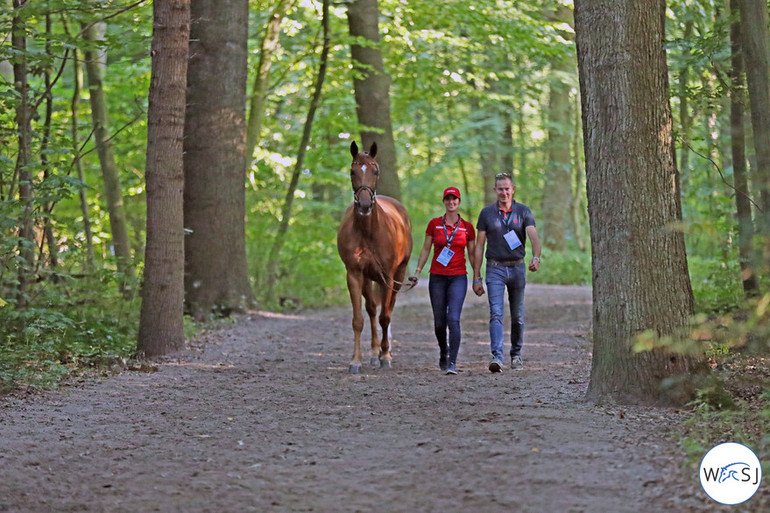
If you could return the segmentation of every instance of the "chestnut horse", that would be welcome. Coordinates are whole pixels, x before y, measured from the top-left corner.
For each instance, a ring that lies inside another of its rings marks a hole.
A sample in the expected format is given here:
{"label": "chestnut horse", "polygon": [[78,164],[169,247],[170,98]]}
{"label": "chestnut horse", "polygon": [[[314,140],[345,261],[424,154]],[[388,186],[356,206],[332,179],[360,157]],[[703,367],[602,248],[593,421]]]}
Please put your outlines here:
{"label": "chestnut horse", "polygon": [[[412,250],[411,222],[405,207],[396,199],[376,194],[377,181],[380,173],[379,166],[375,159],[377,147],[374,142],[368,152],[360,152],[355,141],[349,147],[353,158],[350,170],[354,201],[346,210],[337,238],[338,252],[347,269],[347,284],[353,310],[354,353],[348,370],[352,374],[359,374],[362,358],[360,341],[364,323],[362,312],[362,295],[365,300],[365,306],[370,322],[372,336],[370,364],[376,365],[379,358],[380,367],[389,368],[391,364],[390,343],[390,322],[397,294],[401,287]],[[379,321],[382,335],[379,341],[375,319],[378,306],[381,306]]]}

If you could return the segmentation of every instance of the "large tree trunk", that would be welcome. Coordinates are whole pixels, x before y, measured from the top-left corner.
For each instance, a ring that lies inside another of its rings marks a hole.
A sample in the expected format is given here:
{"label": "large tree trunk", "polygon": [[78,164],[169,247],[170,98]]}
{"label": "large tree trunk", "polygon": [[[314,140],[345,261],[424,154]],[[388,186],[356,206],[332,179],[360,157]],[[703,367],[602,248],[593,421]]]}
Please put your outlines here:
{"label": "large tree trunk", "polygon": [[350,35],[354,38],[361,38],[367,41],[366,45],[352,43],[351,48],[354,71],[354,87],[357,117],[361,130],[361,146],[368,149],[375,140],[378,146],[378,161],[381,171],[377,192],[401,200],[401,192],[390,112],[389,90],[391,79],[385,71],[381,51],[379,47],[380,40],[378,25],[379,10],[377,0],[354,0],[348,7],[347,16]]}
{"label": "large tree trunk", "polygon": [[611,0],[580,0],[575,2],[575,15],[582,108],[593,263],[593,357],[591,377],[587,398],[596,401],[607,399],[630,403],[682,401],[687,399],[685,388],[665,389],[666,384],[687,377],[701,366],[701,359],[660,348],[639,352],[633,350],[635,336],[649,329],[662,336],[674,334],[687,325],[693,310],[693,297],[689,278],[684,238],[678,227],[681,222],[680,186],[675,160],[664,37],[665,1],[618,2]]}
{"label": "large tree trunk", "polygon": [[764,270],[768,270],[770,255],[770,61],[770,54],[768,50],[768,11],[766,3],[758,0],[739,0],[742,35],[742,47],[744,54],[748,89],[750,101],[754,146],[756,157],[756,170],[754,184],[760,192],[762,211],[760,230],[765,238]]}
{"label": "large tree trunk", "polygon": [[184,184],[183,147],[188,49],[190,26],[190,0],[155,0],[153,7],[152,67],[148,111],[148,137],[146,169],[147,223],[144,273],[137,352],[150,357],[166,354],[184,346],[183,308],[184,304],[184,248],[183,193]]}
{"label": "large tree trunk", "polygon": [[245,246],[245,150],[246,136],[245,115],[247,66],[248,0],[193,0],[191,4],[192,24],[191,28],[184,149],[184,221],[188,234],[185,240],[185,293],[189,311],[198,319],[205,318],[212,312],[223,314],[243,310],[254,301],[249,282]]}
{"label": "large tree trunk", "polygon": [[15,89],[19,99],[15,111],[16,118],[18,149],[15,172],[19,180],[19,199],[22,210],[18,231],[19,241],[18,285],[17,306],[22,309],[28,305],[27,290],[32,280],[36,245],[33,218],[33,173],[29,166],[32,133],[31,124],[32,111],[27,73],[26,46],[26,23],[21,16],[21,11],[27,0],[13,0],[14,13],[12,18],[11,33],[12,48],[17,55],[13,65]]}
{"label": "large tree trunk", "polygon": [[[110,223],[114,251],[118,270],[124,276],[120,288],[126,295],[130,295],[129,284],[133,279],[134,273],[120,178],[120,174],[115,160],[109,127],[107,104],[102,81],[102,71],[99,53],[92,48],[85,51],[85,64],[88,80],[94,136],[101,168]],[[93,44],[97,39],[96,30],[93,25],[89,26],[84,25],[83,38]]]}
{"label": "large tree trunk", "polygon": [[264,115],[269,74],[272,62],[272,58],[277,48],[280,32],[280,23],[291,4],[291,0],[279,0],[266,26],[260,49],[259,60],[249,104],[249,111],[247,129],[246,160],[247,167],[251,161],[260,135]]}
{"label": "large tree trunk", "polygon": [[731,147],[739,239],[739,256],[742,281],[744,292],[747,297],[759,295],[759,286],[755,266],[756,262],[753,243],[754,229],[752,218],[751,202],[748,183],[748,175],[745,152],[744,113],[745,95],[743,91],[744,83],[743,79],[744,67],[741,48],[741,27],[738,18],[738,5],[736,0],[730,0],[730,9],[733,14],[733,20],[730,30],[731,52],[731,66],[730,75],[731,81],[730,102]]}
{"label": "large tree trunk", "polygon": [[266,275],[267,280],[266,287],[266,301],[273,303],[275,286],[278,280],[278,267],[280,259],[280,253],[286,237],[292,210],[293,200],[301,172],[304,167],[304,160],[307,148],[310,144],[312,126],[315,114],[320,104],[322,89],[325,79],[328,62],[328,56],[331,45],[331,36],[329,14],[329,6],[330,0],[323,0],[322,10],[323,38],[323,45],[319,63],[319,69],[310,105],[306,119],[296,161],[289,186],[285,197],[280,224],[269,254]]}

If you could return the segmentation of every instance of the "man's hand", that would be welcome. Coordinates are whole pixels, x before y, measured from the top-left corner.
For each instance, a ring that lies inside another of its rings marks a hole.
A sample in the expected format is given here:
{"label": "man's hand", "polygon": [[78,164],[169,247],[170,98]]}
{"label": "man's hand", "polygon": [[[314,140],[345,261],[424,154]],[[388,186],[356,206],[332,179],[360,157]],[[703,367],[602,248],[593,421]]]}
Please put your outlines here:
{"label": "man's hand", "polygon": [[533,257],[530,261],[528,267],[530,271],[535,272],[539,269],[540,263],[540,258],[538,257]]}
{"label": "man's hand", "polygon": [[475,294],[480,297],[484,294],[484,290],[483,283],[479,282],[477,283],[473,283],[472,288]]}

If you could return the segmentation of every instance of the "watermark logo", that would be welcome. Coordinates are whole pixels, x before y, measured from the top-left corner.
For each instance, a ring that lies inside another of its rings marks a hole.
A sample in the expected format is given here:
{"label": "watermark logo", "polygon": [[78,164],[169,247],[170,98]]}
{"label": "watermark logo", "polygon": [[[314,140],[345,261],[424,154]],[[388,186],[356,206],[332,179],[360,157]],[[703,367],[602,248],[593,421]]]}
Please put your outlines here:
{"label": "watermark logo", "polygon": [[760,462],[754,452],[743,444],[728,442],[717,445],[707,452],[700,464],[700,482],[707,495],[716,502],[727,505],[733,505],[743,503],[752,497],[759,488],[762,478],[762,472]]}

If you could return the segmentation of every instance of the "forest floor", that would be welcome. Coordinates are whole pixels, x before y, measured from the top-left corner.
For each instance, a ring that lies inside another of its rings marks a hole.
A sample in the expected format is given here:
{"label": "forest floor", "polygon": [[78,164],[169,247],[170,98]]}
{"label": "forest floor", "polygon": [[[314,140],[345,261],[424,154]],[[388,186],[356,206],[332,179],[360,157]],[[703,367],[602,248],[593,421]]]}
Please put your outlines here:
{"label": "forest floor", "polygon": [[686,410],[594,405],[583,402],[590,374],[591,288],[529,284],[526,297],[527,317],[524,369],[493,374],[488,371],[487,300],[469,293],[463,314],[463,343],[456,377],[440,373],[425,279],[416,289],[401,294],[394,316],[393,369],[363,368],[358,376],[346,372],[352,348],[349,308],[338,307],[287,314],[255,312],[237,318],[233,324],[199,334],[185,350],[161,361],[98,379],[88,378],[48,393],[0,397],[0,511],[5,512],[548,512],[660,512],[760,511],[753,499],[737,507],[722,507],[705,496],[698,483],[697,464],[687,463],[672,434],[687,414]]}

